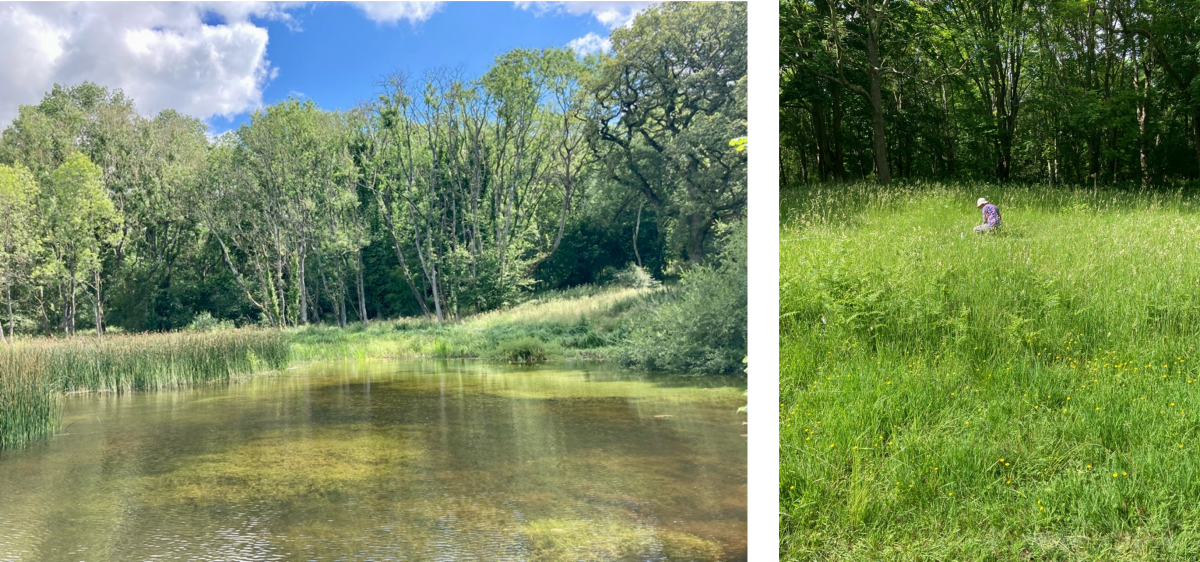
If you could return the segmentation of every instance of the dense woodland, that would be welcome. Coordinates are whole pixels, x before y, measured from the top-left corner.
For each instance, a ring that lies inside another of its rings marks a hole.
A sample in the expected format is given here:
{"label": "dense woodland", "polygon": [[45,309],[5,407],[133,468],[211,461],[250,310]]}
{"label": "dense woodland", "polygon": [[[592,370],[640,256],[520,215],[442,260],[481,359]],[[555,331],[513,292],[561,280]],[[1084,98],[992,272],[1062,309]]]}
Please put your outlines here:
{"label": "dense woodland", "polygon": [[746,210],[746,154],[729,143],[746,134],[746,6],[739,3],[667,3],[651,9],[612,34],[613,53],[581,59],[567,49],[517,50],[499,56],[482,77],[443,69],[416,75],[395,74],[363,86],[364,103],[348,110],[328,111],[307,100],[290,99],[255,112],[247,125],[211,139],[203,121],[169,110],[147,117],[121,91],[90,83],[54,87],[38,105],[24,105],[0,138],[0,293],[6,334],[68,334],[88,330],[160,331],[185,327],[201,316],[278,327],[320,323],[348,324],[410,314],[443,321],[517,302],[532,292],[605,281],[632,263],[663,279],[715,263]]}
{"label": "dense woodland", "polygon": [[1192,0],[782,0],[780,4],[781,183],[786,184],[872,178],[884,183],[903,178],[994,180],[1034,183],[1102,185],[1120,183],[1158,184],[1200,178],[1200,4]]}

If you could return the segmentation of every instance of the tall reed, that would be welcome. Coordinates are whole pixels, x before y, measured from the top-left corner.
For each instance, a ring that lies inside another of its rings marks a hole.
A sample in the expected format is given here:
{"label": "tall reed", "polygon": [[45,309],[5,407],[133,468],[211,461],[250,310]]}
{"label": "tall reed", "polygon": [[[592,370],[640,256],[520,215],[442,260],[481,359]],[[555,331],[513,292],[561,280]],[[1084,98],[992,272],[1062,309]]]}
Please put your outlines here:
{"label": "tall reed", "polygon": [[281,332],[248,329],[199,333],[183,332],[179,333],[106,336],[103,340],[84,337],[69,339],[36,339],[0,349],[0,449],[10,449],[51,434],[57,428],[60,415],[57,395],[61,392],[99,391],[124,392],[185,386],[286,367],[289,356],[287,336]]}
{"label": "tall reed", "polygon": [[231,330],[201,333],[185,332],[161,334],[107,336],[102,340],[79,338],[67,340],[37,340],[26,345],[21,352],[41,355],[63,392],[88,391],[108,391],[123,392],[184,386],[267,370],[285,368],[288,361],[288,346],[286,336],[276,331],[254,330]]}
{"label": "tall reed", "polygon": [[0,350],[0,451],[16,448],[26,443],[52,435],[58,428],[61,420],[57,388],[45,367],[44,359],[41,355],[21,353],[4,345]]}

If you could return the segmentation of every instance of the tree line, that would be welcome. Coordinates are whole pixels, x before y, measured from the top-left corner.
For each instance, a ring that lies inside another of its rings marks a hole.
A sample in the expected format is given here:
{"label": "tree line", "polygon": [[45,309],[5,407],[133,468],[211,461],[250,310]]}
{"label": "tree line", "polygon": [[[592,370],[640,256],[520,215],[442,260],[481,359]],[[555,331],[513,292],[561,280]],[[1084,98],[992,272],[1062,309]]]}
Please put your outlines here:
{"label": "tree line", "polygon": [[664,3],[638,16],[632,25],[612,32],[612,53],[580,58],[568,49],[519,49],[500,55],[481,77],[441,68],[418,77],[399,73],[381,78],[369,100],[347,110],[326,111],[311,101],[291,98],[254,112],[246,124],[212,139],[201,120],[168,109],[145,117],[122,92],[91,83],[55,87],[36,105],[22,105],[0,140],[0,291],[9,338],[16,332],[73,334],[85,320],[100,335],[109,325],[132,331],[186,327],[198,314],[279,327],[321,322],[366,323],[372,318],[419,314],[440,322],[510,304],[532,291],[600,282],[631,262],[661,277],[700,265],[721,251],[720,226],[742,221],[746,207],[746,156],[728,143],[746,132],[746,7],[736,3]]}
{"label": "tree line", "polygon": [[870,178],[886,183],[893,178],[954,178],[1093,185],[1135,181],[1144,185],[1200,178],[1200,29],[1200,5],[1190,0],[847,0],[784,0],[780,2],[781,180],[784,184]]}

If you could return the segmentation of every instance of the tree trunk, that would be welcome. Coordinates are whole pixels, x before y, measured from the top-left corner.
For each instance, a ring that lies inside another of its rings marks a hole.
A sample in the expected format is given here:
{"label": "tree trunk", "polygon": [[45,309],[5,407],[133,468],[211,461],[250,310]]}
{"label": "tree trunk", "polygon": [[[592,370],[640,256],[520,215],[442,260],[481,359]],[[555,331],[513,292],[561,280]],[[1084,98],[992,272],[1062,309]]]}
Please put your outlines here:
{"label": "tree trunk", "polygon": [[[325,272],[323,267],[319,267],[320,274],[319,276],[321,281],[320,286],[327,294],[330,292]],[[339,309],[340,307],[344,307],[344,299],[339,301],[336,297],[330,300],[333,302],[334,308],[335,319],[341,316]],[[319,296],[318,298],[314,298],[314,317],[316,322],[320,324],[320,316],[315,304],[315,301],[319,300]],[[341,278],[340,273],[334,277],[340,282]],[[344,324],[339,324],[340,327],[344,327]]]}
{"label": "tree trunk", "polygon": [[844,154],[842,132],[842,119],[843,115],[842,104],[842,89],[840,85],[835,84],[832,86],[833,108],[833,120],[831,130],[834,144],[831,162],[835,179],[843,182],[846,178],[846,172],[844,162]]}
{"label": "tree trunk", "polygon": [[44,286],[38,286],[38,301],[42,324],[43,332],[46,336],[52,336],[52,330],[46,309],[44,291]]}
{"label": "tree trunk", "polygon": [[1198,173],[1200,175],[1200,106],[1193,106],[1191,111],[1193,135],[1193,143],[1197,157]]}
{"label": "tree trunk", "polygon": [[338,306],[339,320],[339,325],[341,328],[345,328],[347,323],[346,300],[345,294],[346,292],[345,281],[339,274],[338,279],[338,291],[340,306]]}
{"label": "tree trunk", "polygon": [[1148,110],[1148,102],[1149,70],[1147,66],[1144,87],[1139,84],[1136,71],[1134,73],[1134,80],[1135,90],[1139,89],[1143,90],[1140,95],[1136,110],[1139,132],[1139,160],[1141,175],[1141,181],[1144,186],[1149,184],[1149,172],[1147,156],[1146,129],[1146,121]]}
{"label": "tree trunk", "polygon": [[410,271],[405,260],[399,240],[396,233],[396,227],[393,217],[393,211],[390,204],[384,200],[379,191],[372,189],[389,233],[404,277],[416,301],[427,318],[432,317],[422,293],[417,290]]}
{"label": "tree trunk", "polygon": [[72,279],[69,297],[70,301],[69,310],[69,317],[68,334],[73,336],[76,332],[76,318],[77,314],[76,299],[76,289],[74,280]]}
{"label": "tree trunk", "polygon": [[6,289],[7,295],[7,302],[9,325],[9,343],[11,344],[15,339],[15,323],[13,311],[11,284],[9,284]]}
{"label": "tree trunk", "polygon": [[640,226],[640,220],[645,201],[643,200],[639,206],[633,234],[633,248],[638,267],[643,267],[642,261],[638,249],[638,237]]}
{"label": "tree trunk", "polygon": [[101,284],[99,267],[94,272],[95,308],[94,306],[96,334],[99,339],[103,334],[103,311],[101,297]]}
{"label": "tree trunk", "polygon": [[59,299],[62,304],[59,314],[60,318],[60,328],[64,335],[69,335],[68,325],[69,301],[64,285],[70,285],[67,283],[60,280],[57,286]]}
{"label": "tree trunk", "polygon": [[687,244],[688,262],[694,265],[702,263],[705,258],[704,243],[712,226],[712,220],[702,215],[691,214],[686,216],[689,235]]}
{"label": "tree trunk", "polygon": [[299,320],[300,324],[304,325],[308,324],[308,294],[306,282],[306,253],[303,242],[298,257],[299,308]]}
{"label": "tree trunk", "polygon": [[888,162],[885,130],[883,116],[881,85],[881,74],[878,39],[879,27],[881,23],[882,14],[877,18],[873,18],[868,26],[869,30],[867,44],[869,68],[868,73],[870,86],[869,97],[872,114],[873,136],[873,152],[878,182],[889,185],[891,178],[891,173]]}
{"label": "tree trunk", "polygon": [[361,247],[356,253],[356,287],[358,298],[358,308],[360,321],[365,327],[369,323],[366,312],[365,297],[363,278],[363,267],[361,253]]}
{"label": "tree trunk", "polygon": [[829,141],[826,134],[825,115],[823,104],[819,102],[813,102],[811,112],[813,126],[814,138],[816,145],[816,155],[818,175],[819,181],[823,182],[827,180],[829,175],[830,164],[828,154],[830,152]]}

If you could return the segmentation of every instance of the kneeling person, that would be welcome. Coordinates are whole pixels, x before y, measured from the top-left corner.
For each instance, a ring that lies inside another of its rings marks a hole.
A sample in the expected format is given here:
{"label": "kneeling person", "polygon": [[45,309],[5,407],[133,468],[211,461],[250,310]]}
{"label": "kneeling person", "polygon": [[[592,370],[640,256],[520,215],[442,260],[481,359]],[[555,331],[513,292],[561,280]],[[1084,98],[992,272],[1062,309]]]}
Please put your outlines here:
{"label": "kneeling person", "polygon": [[977,208],[981,208],[984,223],[975,227],[974,230],[977,233],[984,233],[996,230],[1001,226],[1002,222],[1000,214],[997,207],[993,204],[988,202],[985,198],[979,198],[977,202]]}

